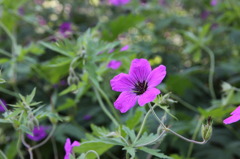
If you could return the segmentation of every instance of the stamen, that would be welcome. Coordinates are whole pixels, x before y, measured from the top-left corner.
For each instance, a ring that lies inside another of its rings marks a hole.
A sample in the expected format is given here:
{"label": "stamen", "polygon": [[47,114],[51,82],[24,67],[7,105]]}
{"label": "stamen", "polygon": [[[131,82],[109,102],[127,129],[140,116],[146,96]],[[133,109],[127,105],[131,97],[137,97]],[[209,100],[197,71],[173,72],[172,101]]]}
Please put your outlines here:
{"label": "stamen", "polygon": [[142,81],[144,82],[139,82],[135,83],[133,90],[133,92],[137,94],[137,95],[141,95],[142,94],[147,90],[148,84],[146,81]]}

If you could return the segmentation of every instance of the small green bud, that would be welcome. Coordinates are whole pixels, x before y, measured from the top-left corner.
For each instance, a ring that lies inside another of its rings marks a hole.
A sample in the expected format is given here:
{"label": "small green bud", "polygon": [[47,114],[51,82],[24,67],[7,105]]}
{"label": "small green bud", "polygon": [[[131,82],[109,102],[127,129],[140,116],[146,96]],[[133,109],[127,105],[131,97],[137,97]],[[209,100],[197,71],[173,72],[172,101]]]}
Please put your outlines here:
{"label": "small green bud", "polygon": [[207,141],[211,138],[212,132],[212,118],[210,117],[208,117],[207,124],[203,124],[201,129],[201,133],[203,140]]}

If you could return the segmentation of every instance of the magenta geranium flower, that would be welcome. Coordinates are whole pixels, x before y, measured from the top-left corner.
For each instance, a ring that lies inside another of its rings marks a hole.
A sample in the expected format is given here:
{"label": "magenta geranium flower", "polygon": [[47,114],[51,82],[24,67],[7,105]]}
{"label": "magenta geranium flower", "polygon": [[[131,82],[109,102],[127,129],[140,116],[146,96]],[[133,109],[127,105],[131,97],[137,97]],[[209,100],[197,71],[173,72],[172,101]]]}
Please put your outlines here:
{"label": "magenta geranium flower", "polygon": [[213,6],[217,5],[218,1],[219,0],[211,0],[211,3],[209,3]]}
{"label": "magenta geranium flower", "polygon": [[230,124],[236,122],[240,120],[240,106],[239,106],[230,114],[232,115],[224,120],[223,121],[224,124]]}
{"label": "magenta geranium flower", "polygon": [[35,141],[39,141],[43,139],[47,136],[47,132],[45,131],[49,128],[45,126],[40,126],[38,127],[34,127],[33,132],[32,130],[33,136],[29,134],[27,134],[27,137],[31,140]]}
{"label": "magenta geranium flower", "polygon": [[59,33],[65,38],[67,38],[72,32],[72,27],[70,22],[64,22],[60,25],[59,29]]}
{"label": "magenta geranium flower", "polygon": [[159,93],[160,95],[160,90],[156,89],[155,87],[160,84],[166,75],[166,67],[163,65],[161,65],[156,68],[152,70],[150,65],[148,61],[145,59],[134,59],[131,64],[129,72],[129,74],[121,73],[114,77],[110,82],[111,86],[114,91],[122,92],[114,103],[115,108],[119,110],[120,110],[121,113],[125,113],[135,105],[137,101],[140,106],[144,106],[145,104],[150,102],[154,100]]}
{"label": "magenta geranium flower", "polygon": [[108,63],[107,67],[115,70],[119,68],[121,66],[122,62],[117,60],[112,60]]}
{"label": "magenta geranium flower", "polygon": [[7,105],[5,101],[1,99],[0,100],[1,100],[0,105],[0,112],[5,112],[5,108],[7,108]]}
{"label": "magenta geranium flower", "polygon": [[131,1],[132,0],[109,0],[109,3],[113,5],[118,6],[125,5]]}
{"label": "magenta geranium flower", "polygon": [[126,45],[120,49],[120,52],[125,51],[129,49],[129,45]]}
{"label": "magenta geranium flower", "polygon": [[78,146],[80,146],[80,143],[78,141],[74,141],[71,145],[71,142],[69,138],[67,138],[65,144],[64,148],[66,153],[64,159],[70,159],[70,155],[72,152],[73,147]]}

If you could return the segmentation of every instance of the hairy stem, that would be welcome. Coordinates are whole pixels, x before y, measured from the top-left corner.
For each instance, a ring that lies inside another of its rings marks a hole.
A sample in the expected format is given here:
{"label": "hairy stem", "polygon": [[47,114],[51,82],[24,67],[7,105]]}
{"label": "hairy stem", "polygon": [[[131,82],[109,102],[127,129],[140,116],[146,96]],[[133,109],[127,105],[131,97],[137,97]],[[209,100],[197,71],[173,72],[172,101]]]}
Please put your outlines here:
{"label": "hairy stem", "polygon": [[29,153],[30,159],[33,159],[33,154],[31,149],[29,148],[31,148],[29,144],[26,143],[25,138],[23,133],[21,136],[21,139],[23,144],[27,149]]}
{"label": "hairy stem", "polygon": [[208,142],[204,140],[202,141],[201,142],[189,139],[183,136],[168,128],[167,128],[161,120],[160,118],[159,120],[159,118],[155,112],[152,106],[151,105],[150,103],[149,105],[150,109],[151,109],[153,114],[158,121],[163,127],[164,130],[168,131],[182,139],[188,142],[194,143],[197,144],[204,144]]}
{"label": "hairy stem", "polygon": [[101,159],[100,158],[97,152],[93,150],[89,150],[89,152],[88,150],[85,156],[87,156],[87,154],[92,153],[96,155],[97,159]]}
{"label": "hairy stem", "polygon": [[[194,131],[194,133],[192,137],[193,140],[195,140],[199,131],[201,127],[201,124],[203,120],[203,118],[200,119],[200,121],[199,119],[196,127]],[[193,143],[190,143],[189,150],[188,148],[187,158],[190,158],[194,145]]]}
{"label": "hairy stem", "polygon": [[101,98],[99,93],[95,87],[93,87],[95,93],[99,103],[101,107],[104,112],[112,121],[116,126],[119,126],[119,124],[116,120],[107,109],[104,104]]}
{"label": "hairy stem", "polygon": [[56,125],[54,124],[51,131],[47,137],[44,139],[46,140],[44,140],[40,143],[30,148],[32,150],[33,150],[40,147],[46,143],[52,136],[56,128]]}
{"label": "hairy stem", "polygon": [[208,53],[210,58],[210,63],[209,78],[208,80],[209,84],[209,88],[211,96],[213,99],[216,99],[216,95],[214,89],[213,83],[213,79],[215,67],[215,59],[214,54],[211,49],[207,48],[209,47],[202,46],[202,49]]}
{"label": "hairy stem", "polygon": [[2,159],[7,159],[7,157],[2,151],[1,149],[0,151],[0,155]]}
{"label": "hairy stem", "polygon": [[[144,118],[141,126],[136,138],[135,137],[135,141],[132,143],[135,143],[139,138],[142,132],[145,125],[147,119],[152,110],[150,109],[146,114]],[[157,106],[153,106],[153,110],[155,107]]]}
{"label": "hairy stem", "polygon": [[18,135],[17,148],[18,154],[21,159],[24,159],[24,157],[21,151],[21,134],[20,131]]}
{"label": "hairy stem", "polygon": [[113,113],[113,114],[118,122],[119,120],[120,122],[120,119],[118,113],[117,113],[115,108],[114,107],[112,103],[109,99],[105,92],[99,87],[97,87],[98,90],[103,97],[106,101],[110,108]]}

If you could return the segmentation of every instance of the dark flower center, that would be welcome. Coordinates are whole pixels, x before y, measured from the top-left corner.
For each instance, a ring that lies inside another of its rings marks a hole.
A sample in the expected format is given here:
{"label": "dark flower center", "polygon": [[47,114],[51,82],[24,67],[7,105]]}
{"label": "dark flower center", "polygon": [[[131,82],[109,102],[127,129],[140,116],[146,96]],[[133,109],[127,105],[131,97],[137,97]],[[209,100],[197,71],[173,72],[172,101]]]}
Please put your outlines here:
{"label": "dark flower center", "polygon": [[147,90],[148,85],[146,81],[142,81],[144,82],[137,82],[134,86],[136,87],[133,88],[133,92],[137,94],[137,95],[141,95],[142,94]]}

